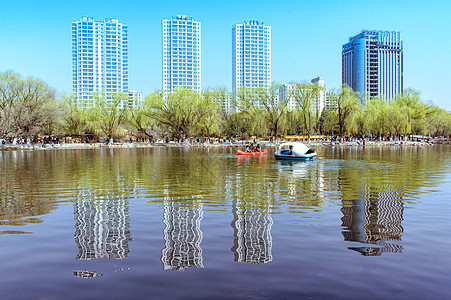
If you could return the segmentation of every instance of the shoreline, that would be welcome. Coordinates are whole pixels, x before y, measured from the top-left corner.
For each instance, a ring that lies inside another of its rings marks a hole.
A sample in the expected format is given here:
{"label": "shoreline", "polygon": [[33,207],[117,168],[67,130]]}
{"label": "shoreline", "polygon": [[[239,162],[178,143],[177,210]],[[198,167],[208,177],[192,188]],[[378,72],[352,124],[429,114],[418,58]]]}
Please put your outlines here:
{"label": "shoreline", "polygon": [[[0,151],[20,151],[48,150],[71,149],[81,149],[130,148],[162,148],[160,147],[197,148],[226,147],[239,148],[243,147],[247,144],[244,142],[227,143],[196,143],[188,144],[175,142],[163,143],[130,142],[108,144],[106,143],[73,143],[51,144],[35,144],[5,145],[0,145]],[[306,143],[308,146],[317,148],[334,147],[385,147],[389,146],[406,147],[431,146],[441,144],[450,144],[450,141],[445,141],[442,143],[417,142],[411,141],[386,141],[371,141],[364,144],[356,142],[345,142],[341,143],[337,142],[316,142]],[[286,141],[282,141],[276,144],[268,141],[262,141],[261,143],[263,147],[270,148],[277,148],[279,144]]]}

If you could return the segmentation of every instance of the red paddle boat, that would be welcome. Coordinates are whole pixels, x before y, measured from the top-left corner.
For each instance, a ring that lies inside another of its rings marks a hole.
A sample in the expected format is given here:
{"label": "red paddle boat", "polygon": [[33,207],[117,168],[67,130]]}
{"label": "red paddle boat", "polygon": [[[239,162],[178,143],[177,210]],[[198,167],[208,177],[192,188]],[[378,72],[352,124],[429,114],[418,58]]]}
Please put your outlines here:
{"label": "red paddle boat", "polygon": [[264,149],[258,152],[246,152],[241,150],[237,150],[237,155],[250,156],[258,156],[267,155],[268,153],[267,149]]}

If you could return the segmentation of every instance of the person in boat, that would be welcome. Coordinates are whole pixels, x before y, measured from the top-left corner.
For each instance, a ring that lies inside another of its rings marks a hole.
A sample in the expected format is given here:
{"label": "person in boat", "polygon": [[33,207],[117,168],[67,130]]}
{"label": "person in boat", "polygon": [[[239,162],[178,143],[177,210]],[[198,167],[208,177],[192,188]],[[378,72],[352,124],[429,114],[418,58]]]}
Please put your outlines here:
{"label": "person in boat", "polygon": [[250,149],[249,145],[246,145],[245,152],[251,152]]}
{"label": "person in boat", "polygon": [[293,146],[291,145],[288,146],[290,147],[284,146],[282,149],[282,150],[281,154],[284,155],[293,155]]}
{"label": "person in boat", "polygon": [[255,149],[256,152],[261,152],[261,145],[259,144],[258,143]]}

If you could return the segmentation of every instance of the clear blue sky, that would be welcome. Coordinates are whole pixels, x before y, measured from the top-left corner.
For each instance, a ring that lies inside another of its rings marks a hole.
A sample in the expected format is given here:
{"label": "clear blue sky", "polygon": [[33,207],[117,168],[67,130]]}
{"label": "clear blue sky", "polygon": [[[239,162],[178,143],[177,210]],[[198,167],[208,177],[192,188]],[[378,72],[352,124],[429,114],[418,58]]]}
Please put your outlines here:
{"label": "clear blue sky", "polygon": [[202,88],[223,87],[231,88],[231,29],[234,24],[249,20],[258,20],[272,26],[272,80],[282,84],[291,81],[306,81],[317,76],[324,76],[329,90],[341,86],[341,47],[350,37],[365,29],[400,31],[404,44],[404,87],[411,87],[422,92],[422,98],[451,112],[451,99],[449,89],[451,81],[451,1],[384,1],[349,1],[343,0],[305,1],[301,0],[293,1],[234,1],[115,1],[63,1],[55,0],[38,1],[24,0],[20,1],[0,0],[0,71],[11,69],[25,76],[32,76],[43,80],[61,92],[71,93],[72,72],[71,67],[71,22],[85,16],[92,17],[96,20],[113,17],[128,25],[129,43],[129,88],[143,91],[144,95],[161,88],[161,20],[179,14],[184,14],[202,23]]}

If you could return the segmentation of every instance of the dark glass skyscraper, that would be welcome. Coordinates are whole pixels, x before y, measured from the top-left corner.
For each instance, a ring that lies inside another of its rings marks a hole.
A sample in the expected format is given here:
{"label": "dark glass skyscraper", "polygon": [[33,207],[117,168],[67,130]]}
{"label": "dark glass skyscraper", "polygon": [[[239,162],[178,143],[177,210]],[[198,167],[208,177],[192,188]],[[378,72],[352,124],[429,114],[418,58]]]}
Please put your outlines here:
{"label": "dark glass skyscraper", "polygon": [[400,32],[390,31],[374,31],[364,30],[357,35],[350,38],[348,43],[342,45],[342,83],[346,84],[366,98],[380,96],[387,100],[394,98],[396,95],[402,93],[403,87],[403,43],[401,40]]}

